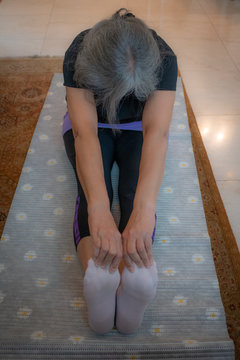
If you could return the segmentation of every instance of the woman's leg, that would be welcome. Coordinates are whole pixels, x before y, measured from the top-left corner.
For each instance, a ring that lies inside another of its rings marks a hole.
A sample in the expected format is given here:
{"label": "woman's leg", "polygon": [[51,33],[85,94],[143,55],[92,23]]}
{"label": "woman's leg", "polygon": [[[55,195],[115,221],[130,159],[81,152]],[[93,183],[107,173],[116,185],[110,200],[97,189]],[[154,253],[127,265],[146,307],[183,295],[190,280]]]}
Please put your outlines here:
{"label": "woman's leg", "polygon": [[[73,133],[70,128],[63,136],[66,152],[69,160],[74,170],[77,183],[78,195],[76,200],[75,211],[73,226],[73,233],[74,241],[77,253],[84,271],[85,272],[88,265],[88,261],[93,255],[94,249],[92,240],[89,229],[88,221],[87,202],[81,185],[78,178],[76,167],[76,158]],[[106,185],[110,202],[110,206],[112,204],[113,192],[111,181],[111,171],[114,160],[114,141],[110,129],[103,129],[99,128],[98,131],[99,142],[100,142],[103,161],[104,173]]]}
{"label": "woman's leg", "polygon": [[[79,182],[76,170],[74,140],[72,130],[63,135],[67,154],[75,172],[78,188],[78,195],[75,212],[74,223],[74,239],[76,248],[82,265],[85,272],[83,292],[88,308],[88,319],[90,327],[96,332],[100,334],[104,334],[112,329],[114,325],[115,310],[116,304],[116,291],[119,285],[120,279],[120,275],[118,271],[113,274],[109,273],[108,268],[104,269],[100,267],[96,267],[93,261],[93,242],[90,235],[88,224],[87,202],[82,188]],[[111,179],[111,170],[114,159],[114,140],[110,129],[98,129],[98,135],[101,148],[103,163],[105,180],[110,202],[112,205],[113,193]]]}
{"label": "woman's leg", "polygon": [[[155,296],[157,284],[157,273],[156,262],[149,268],[138,268],[135,264],[133,274],[125,267],[121,275],[121,284],[117,293],[117,302],[116,325],[118,330],[123,333],[128,334],[137,331],[142,321],[146,307]],[[118,192],[121,212],[121,216],[118,230],[122,233],[127,224],[133,208],[133,202],[136,190],[139,173],[139,168],[140,164],[143,140],[142,132],[132,130],[124,130],[118,137],[116,143],[116,158],[119,168],[119,183]],[[152,237],[154,241],[155,227]],[[156,214],[155,219],[156,222]]]}
{"label": "woman's leg", "polygon": [[[142,131],[130,130],[122,130],[122,134],[117,135],[116,148],[116,161],[119,167],[119,179],[118,192],[121,214],[119,225],[119,231],[122,233],[126,226],[132,212],[133,206],[133,202],[136,190],[139,175],[139,171],[141,156],[143,140],[143,136]],[[155,230],[156,226],[154,227],[152,238],[152,243],[154,240]],[[156,223],[157,217],[155,213],[155,225]]]}

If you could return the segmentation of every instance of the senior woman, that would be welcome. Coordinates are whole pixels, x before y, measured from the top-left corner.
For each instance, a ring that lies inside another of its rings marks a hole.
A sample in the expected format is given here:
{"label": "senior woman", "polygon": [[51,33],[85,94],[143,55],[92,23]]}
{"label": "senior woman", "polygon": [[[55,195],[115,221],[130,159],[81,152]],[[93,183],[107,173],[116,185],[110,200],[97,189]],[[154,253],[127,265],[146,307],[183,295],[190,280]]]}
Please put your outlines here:
{"label": "senior woman", "polygon": [[[119,332],[129,334],[137,331],[142,321],[145,309],[155,296],[158,276],[152,250],[156,223],[156,201],[164,172],[168,135],[176,92],[177,72],[177,58],[173,51],[158,34],[126,9],[122,8],[110,17],[99,22],[91,28],[83,31],[74,39],[65,54],[63,70],[68,112],[64,115],[63,136],[66,152],[75,172],[78,188],[73,227],[74,240],[77,252],[84,270],[84,295],[88,308],[88,318],[90,327],[99,334],[107,333],[115,325]],[[119,226],[115,223],[111,211],[113,192],[111,181],[111,170],[115,160],[119,167],[119,181],[118,192],[121,214]]]}

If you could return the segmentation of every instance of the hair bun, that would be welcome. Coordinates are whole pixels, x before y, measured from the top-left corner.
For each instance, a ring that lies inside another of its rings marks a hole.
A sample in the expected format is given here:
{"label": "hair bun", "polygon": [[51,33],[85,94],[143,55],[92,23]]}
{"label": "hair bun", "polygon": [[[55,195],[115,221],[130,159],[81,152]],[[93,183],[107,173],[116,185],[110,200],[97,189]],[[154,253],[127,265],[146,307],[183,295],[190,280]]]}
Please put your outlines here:
{"label": "hair bun", "polygon": [[[130,12],[125,8],[120,8],[118,11],[113,14],[112,18],[116,19],[119,18],[135,17],[135,15]],[[125,12],[122,14],[120,14],[122,10],[123,11]]]}
{"label": "hair bun", "polygon": [[135,15],[129,12],[129,14],[128,12],[125,16],[124,14],[123,17],[135,17]]}

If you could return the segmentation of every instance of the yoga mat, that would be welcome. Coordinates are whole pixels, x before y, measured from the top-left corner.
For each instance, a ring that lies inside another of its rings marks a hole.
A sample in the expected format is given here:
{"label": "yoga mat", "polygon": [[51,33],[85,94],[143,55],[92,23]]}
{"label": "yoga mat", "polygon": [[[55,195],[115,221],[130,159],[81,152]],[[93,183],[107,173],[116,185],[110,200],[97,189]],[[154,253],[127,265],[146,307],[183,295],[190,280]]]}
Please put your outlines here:
{"label": "yoga mat", "polygon": [[[221,299],[202,202],[185,105],[181,78],[177,82],[177,91],[170,131],[165,171],[157,201],[157,223],[153,250],[159,273],[157,295],[147,309],[140,329],[135,334],[123,335],[114,329],[105,335],[97,335],[89,328],[87,318],[87,309],[83,296],[83,275],[73,242],[73,222],[77,192],[77,186],[74,173],[66,154],[62,137],[62,121],[66,111],[65,92],[62,74],[55,74],[38,121],[26,158],[0,242],[0,359],[7,359],[197,359],[195,358],[234,360],[234,345],[227,332],[225,313]],[[119,204],[117,194],[118,168],[115,162],[112,171],[112,178],[114,193],[112,211],[117,225],[119,221]]]}

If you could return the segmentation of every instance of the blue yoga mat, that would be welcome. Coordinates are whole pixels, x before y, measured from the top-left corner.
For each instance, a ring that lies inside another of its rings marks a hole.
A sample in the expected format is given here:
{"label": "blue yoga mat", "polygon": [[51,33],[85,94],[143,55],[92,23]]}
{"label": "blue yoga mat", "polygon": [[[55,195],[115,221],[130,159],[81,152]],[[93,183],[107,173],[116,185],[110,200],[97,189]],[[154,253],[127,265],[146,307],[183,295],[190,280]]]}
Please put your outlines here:
{"label": "blue yoga mat", "polygon": [[[87,318],[87,309],[83,296],[83,273],[73,244],[73,222],[77,192],[77,186],[74,173],[66,154],[62,137],[62,121],[66,110],[65,93],[62,74],[55,74],[39,118],[28,152],[0,242],[0,359],[179,359],[234,359],[234,345],[228,334],[225,315],[219,289],[203,207],[194,157],[181,80],[177,80],[177,91],[170,131],[164,178],[161,185],[157,201],[157,222],[154,246],[153,250],[158,269],[159,277],[157,295],[147,309],[140,329],[135,334],[127,335],[121,334],[115,329],[105,335],[97,335],[89,328]],[[115,162],[112,172],[114,195],[112,210],[117,225],[119,221],[119,204],[117,194],[118,168]]]}

